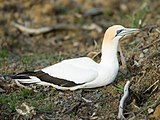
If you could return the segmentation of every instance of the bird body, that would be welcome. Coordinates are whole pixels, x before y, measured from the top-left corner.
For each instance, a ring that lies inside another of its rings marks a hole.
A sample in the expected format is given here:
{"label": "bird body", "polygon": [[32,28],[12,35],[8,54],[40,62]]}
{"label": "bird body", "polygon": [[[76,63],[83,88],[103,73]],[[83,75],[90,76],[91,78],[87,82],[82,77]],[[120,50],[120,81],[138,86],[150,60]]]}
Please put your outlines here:
{"label": "bird body", "polygon": [[109,84],[113,82],[115,79],[117,75],[119,68],[119,66],[117,56],[117,52],[119,41],[123,36],[128,34],[139,30],[140,29],[136,29],[124,28],[123,26],[119,25],[115,25],[108,28],[105,33],[102,45],[102,51],[101,62],[97,63],[90,58],[86,57],[64,60],[58,63],[42,69],[40,70],[33,71],[20,73],[12,76],[10,77],[21,83],[33,83],[52,86],[58,89],[65,90],[74,90],[84,88],[94,88],[104,86]]}

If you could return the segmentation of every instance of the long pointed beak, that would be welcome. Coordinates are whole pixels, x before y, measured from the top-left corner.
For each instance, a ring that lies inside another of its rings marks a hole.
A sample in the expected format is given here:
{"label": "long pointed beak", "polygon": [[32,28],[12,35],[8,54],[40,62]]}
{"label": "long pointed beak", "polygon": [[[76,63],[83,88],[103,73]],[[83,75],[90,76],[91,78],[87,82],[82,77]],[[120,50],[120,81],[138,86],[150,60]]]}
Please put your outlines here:
{"label": "long pointed beak", "polygon": [[116,35],[119,36],[124,36],[132,33],[139,32],[141,30],[137,28],[125,28],[118,34]]}

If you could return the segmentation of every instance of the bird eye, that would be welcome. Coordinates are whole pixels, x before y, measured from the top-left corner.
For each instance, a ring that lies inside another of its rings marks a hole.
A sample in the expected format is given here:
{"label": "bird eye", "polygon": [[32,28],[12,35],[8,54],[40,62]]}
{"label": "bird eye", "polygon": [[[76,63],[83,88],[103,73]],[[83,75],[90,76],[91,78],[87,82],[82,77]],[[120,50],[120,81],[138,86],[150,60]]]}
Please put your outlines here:
{"label": "bird eye", "polygon": [[122,28],[121,30],[117,30],[117,34],[118,34],[122,31],[124,30]]}

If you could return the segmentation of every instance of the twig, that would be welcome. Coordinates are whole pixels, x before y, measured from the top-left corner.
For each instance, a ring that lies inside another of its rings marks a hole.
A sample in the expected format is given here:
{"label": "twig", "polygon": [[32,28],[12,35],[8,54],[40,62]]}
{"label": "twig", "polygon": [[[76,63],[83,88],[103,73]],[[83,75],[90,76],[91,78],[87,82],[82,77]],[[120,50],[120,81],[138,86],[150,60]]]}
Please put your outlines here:
{"label": "twig", "polygon": [[160,30],[158,29],[155,30],[160,34]]}
{"label": "twig", "polygon": [[77,108],[80,104],[80,102],[77,102],[68,109],[70,110],[68,110],[63,114],[67,114],[70,113]]}
{"label": "twig", "polygon": [[[160,30],[159,29],[155,29],[158,34],[159,35],[155,38],[157,39],[153,39],[155,40],[150,44],[142,48],[141,50],[148,49],[148,48],[153,46],[154,45],[158,42],[160,41],[160,39],[158,39],[160,35]],[[152,31],[149,30],[148,32],[150,33]],[[153,29],[153,28],[152,27],[152,29]]]}
{"label": "twig", "polygon": [[82,98],[83,100],[88,103],[91,103],[92,101],[87,99],[83,97]]}
{"label": "twig", "polygon": [[14,22],[13,22],[10,24],[17,28],[23,32],[25,32],[29,34],[33,34],[36,35],[45,33],[56,30],[78,30],[79,28],[80,27],[72,25],[64,24],[57,24],[53,26],[48,27],[44,27],[35,29],[31,28],[28,28],[24,26]]}
{"label": "twig", "polygon": [[142,48],[141,50],[148,49],[148,48],[153,46],[154,45],[158,42],[160,42],[160,39],[158,39],[156,40],[150,44]]}
{"label": "twig", "polygon": [[129,94],[129,91],[130,81],[127,81],[124,87],[124,94],[120,101],[119,107],[118,118],[121,119],[125,119],[123,112],[124,108],[124,103]]}
{"label": "twig", "polygon": [[97,52],[92,58],[93,59],[100,54],[101,54],[101,52]]}
{"label": "twig", "polygon": [[102,53],[100,52],[90,52],[86,55],[92,59],[94,59],[99,55]]}
{"label": "twig", "polygon": [[147,32],[151,33],[153,29],[160,27],[157,25],[146,25],[148,26],[144,26],[140,29],[143,31],[147,30]]}
{"label": "twig", "polygon": [[158,80],[155,82],[149,87],[144,91],[144,94],[148,91],[155,85],[160,81]]}
{"label": "twig", "polygon": [[160,104],[160,95],[155,102],[151,105],[143,108],[141,109],[136,113],[139,113],[135,116],[134,116],[128,120],[137,120],[138,115],[139,115],[143,112],[150,108],[154,108]]}
{"label": "twig", "polygon": [[15,22],[11,22],[11,26],[12,25],[17,28],[21,31],[29,34],[36,35],[47,33],[52,31],[61,30],[79,30],[79,29],[91,31],[89,30],[95,30],[99,33],[103,32],[102,31],[102,28],[98,25],[94,23],[93,23],[90,25],[85,25],[81,26],[68,24],[56,24],[52,26],[46,27],[36,28],[38,29],[30,28],[26,27]]}

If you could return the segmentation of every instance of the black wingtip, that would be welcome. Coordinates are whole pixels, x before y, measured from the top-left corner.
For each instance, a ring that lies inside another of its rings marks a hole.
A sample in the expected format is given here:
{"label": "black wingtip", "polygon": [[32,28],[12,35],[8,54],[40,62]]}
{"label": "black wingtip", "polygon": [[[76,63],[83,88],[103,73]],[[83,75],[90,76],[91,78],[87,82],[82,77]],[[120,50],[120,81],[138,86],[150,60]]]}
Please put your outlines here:
{"label": "black wingtip", "polygon": [[6,80],[4,81],[9,80],[11,79],[10,75],[2,75],[4,76],[0,76],[1,81],[2,80]]}
{"label": "black wingtip", "polygon": [[15,79],[29,79],[30,78],[29,75],[36,73],[33,71],[25,71],[27,72],[23,72],[15,74],[6,75],[0,76],[0,79],[4,80]]}

